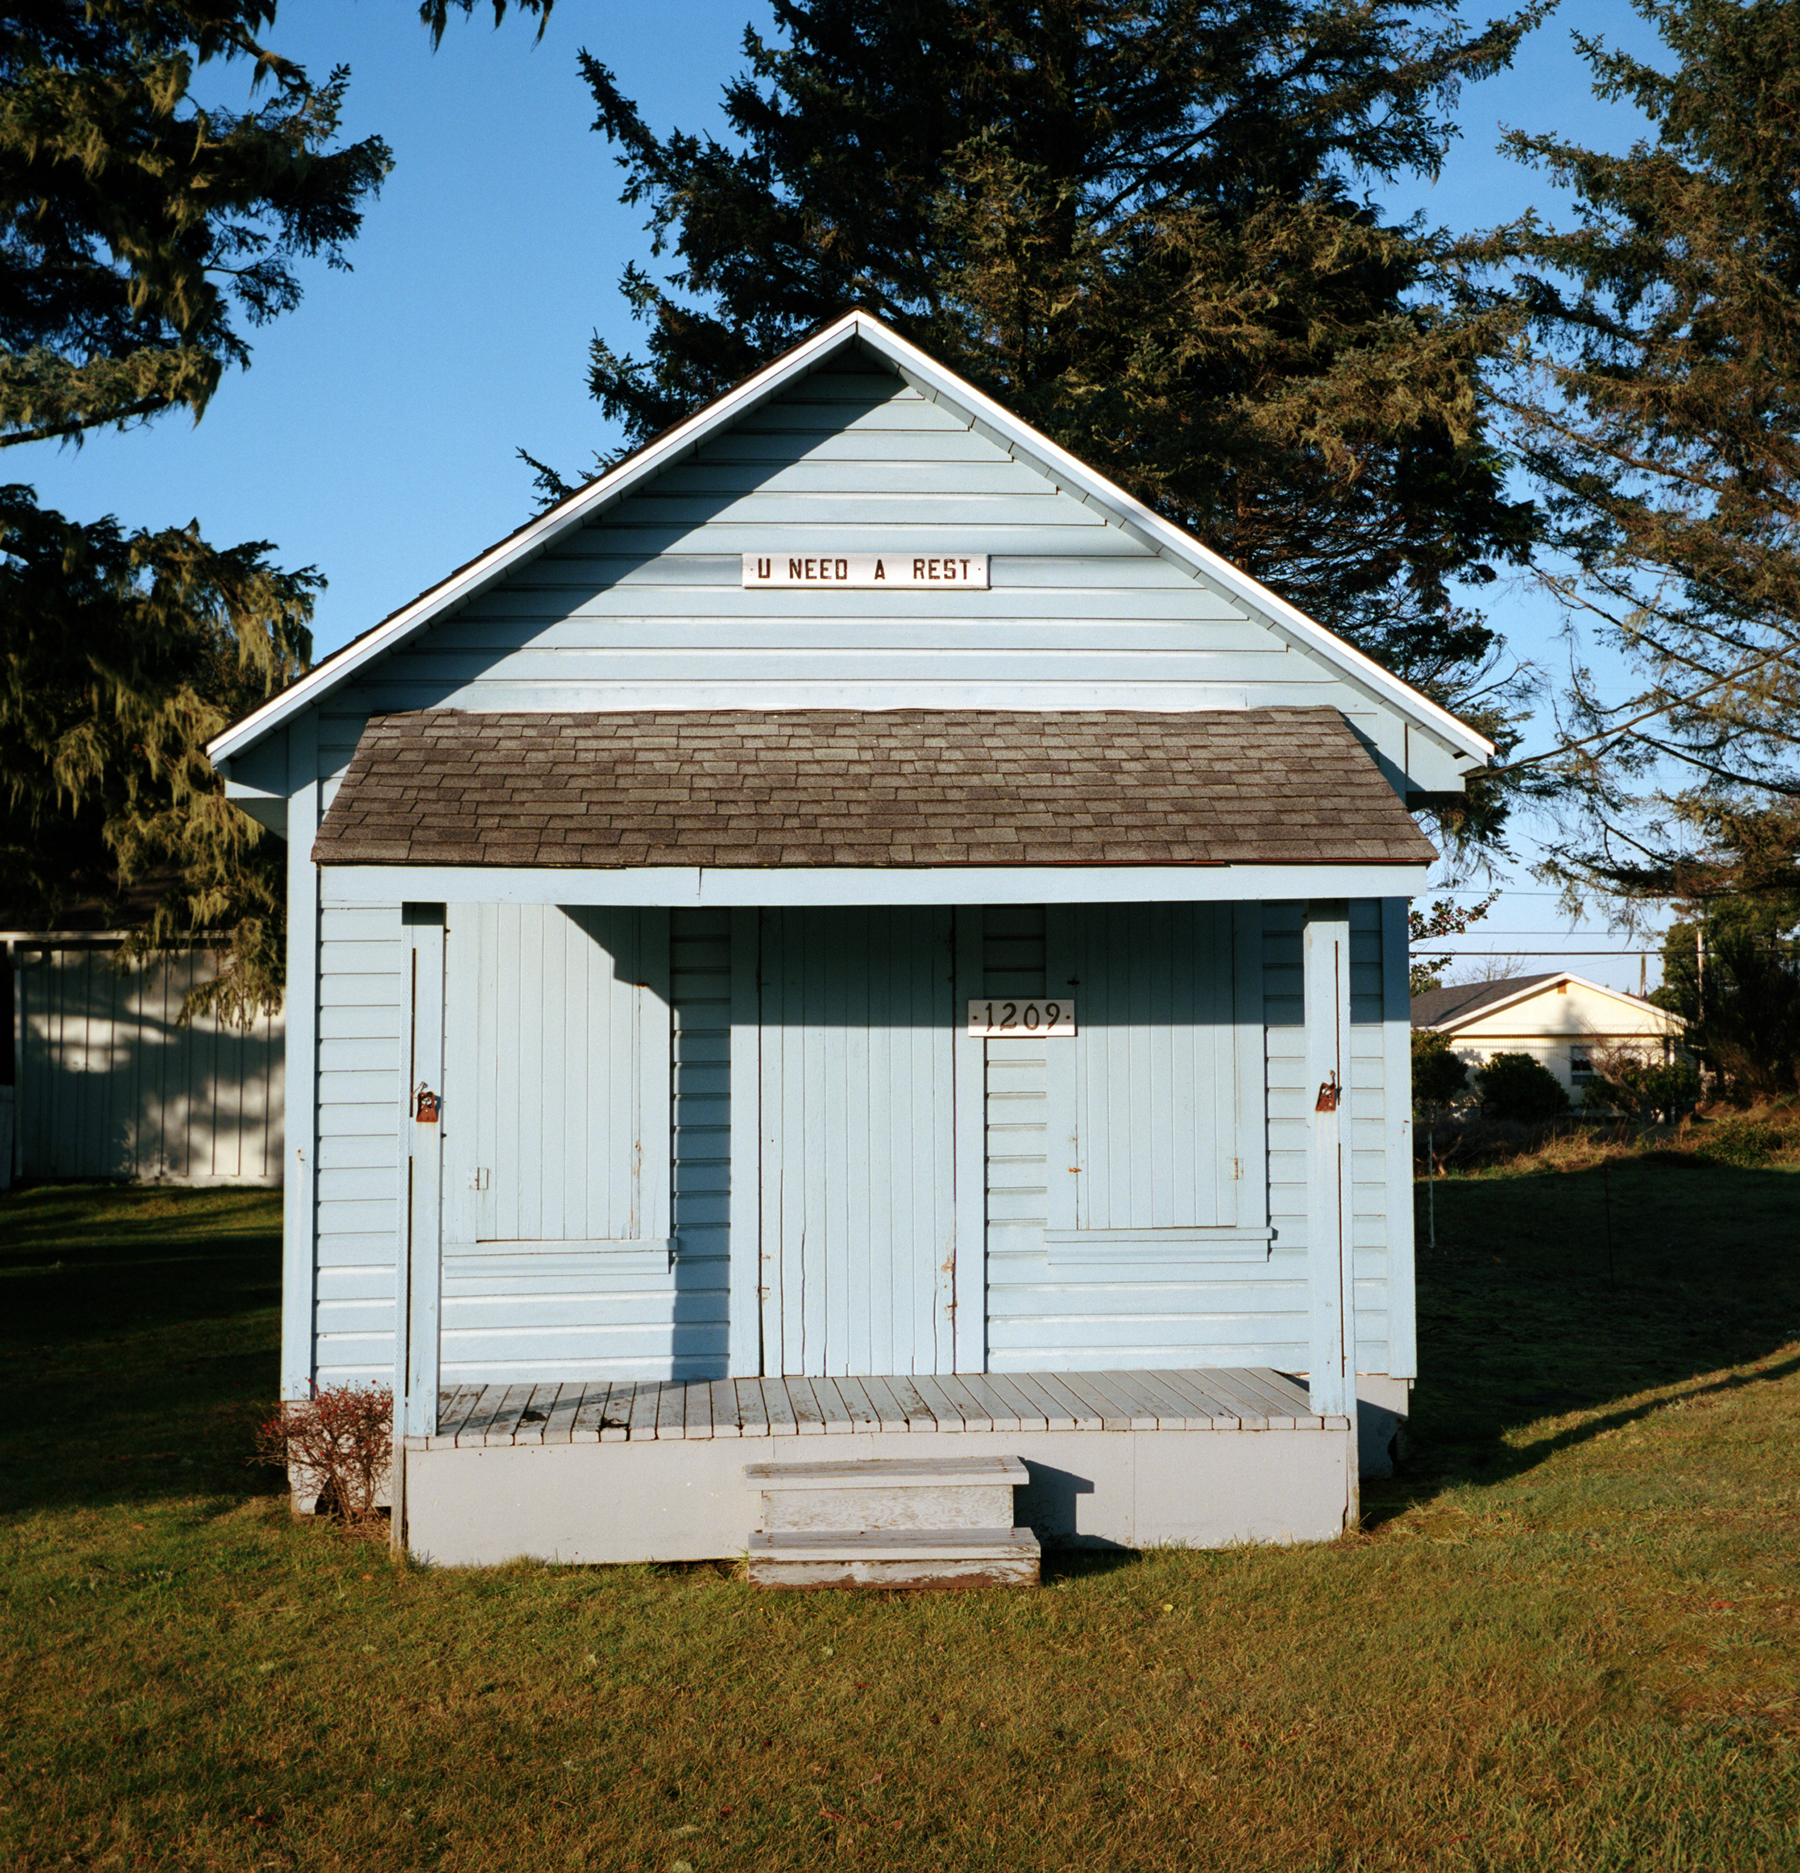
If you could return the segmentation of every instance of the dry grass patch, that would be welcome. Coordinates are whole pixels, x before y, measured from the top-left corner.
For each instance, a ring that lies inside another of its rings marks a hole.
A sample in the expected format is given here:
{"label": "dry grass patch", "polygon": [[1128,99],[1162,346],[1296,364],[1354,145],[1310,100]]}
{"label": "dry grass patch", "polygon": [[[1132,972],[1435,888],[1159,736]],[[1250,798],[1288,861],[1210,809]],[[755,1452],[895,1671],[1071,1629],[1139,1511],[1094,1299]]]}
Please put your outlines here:
{"label": "dry grass patch", "polygon": [[[207,1198],[154,1211],[121,1195],[0,1199],[7,1347],[4,1406],[0,1858],[13,1867],[591,1869],[1272,1869],[1783,1869],[1800,1863],[1800,1581],[1793,1562],[1800,1528],[1800,1176],[1647,1166],[1613,1179],[1614,1275],[1587,1239],[1598,1199],[1579,1172],[1453,1180],[1438,1193],[1445,1251],[1420,1271],[1426,1373],[1411,1464],[1370,1497],[1367,1529],[1331,1546],[1061,1561],[1038,1592],[925,1596],[752,1594],[723,1568],[440,1572],[390,1564],[321,1525],[293,1522],[241,1454],[273,1383],[274,1203]],[[37,1378],[47,1364],[97,1385],[90,1413],[61,1410],[72,1389]],[[237,1409],[241,1358],[261,1387]]]}

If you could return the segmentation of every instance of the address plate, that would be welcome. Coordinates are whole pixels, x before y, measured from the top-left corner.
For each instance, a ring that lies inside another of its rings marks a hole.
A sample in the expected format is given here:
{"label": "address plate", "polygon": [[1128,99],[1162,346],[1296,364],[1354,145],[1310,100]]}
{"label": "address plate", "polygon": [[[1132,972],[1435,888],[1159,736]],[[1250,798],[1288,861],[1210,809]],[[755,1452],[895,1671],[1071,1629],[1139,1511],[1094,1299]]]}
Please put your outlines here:
{"label": "address plate", "polygon": [[1010,999],[992,998],[972,999],[968,1001],[967,1034],[979,1038],[1022,1038],[1027,1037],[1072,1038],[1076,1033],[1075,1005],[1072,997],[1049,999]]}

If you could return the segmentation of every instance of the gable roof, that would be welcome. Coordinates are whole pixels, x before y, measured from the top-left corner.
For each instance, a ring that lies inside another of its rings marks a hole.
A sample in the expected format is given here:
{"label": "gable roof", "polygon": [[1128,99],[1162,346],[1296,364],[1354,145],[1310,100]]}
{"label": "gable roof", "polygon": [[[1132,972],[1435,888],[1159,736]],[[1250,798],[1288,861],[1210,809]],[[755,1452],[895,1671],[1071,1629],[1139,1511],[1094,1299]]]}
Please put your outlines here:
{"label": "gable roof", "polygon": [[1411,1026],[1416,1029],[1450,1025],[1486,1007],[1493,1006],[1555,979],[1553,972],[1488,982],[1445,986],[1414,996],[1411,1002]]}
{"label": "gable roof", "polygon": [[1478,1016],[1485,1016],[1538,993],[1552,984],[1566,983],[1629,1006],[1635,1011],[1656,1013],[1677,1029],[1687,1025],[1682,1017],[1639,997],[1598,984],[1571,971],[1562,970],[1505,979],[1493,982],[1439,988],[1412,998],[1410,1023],[1414,1029],[1454,1030]]}
{"label": "gable roof", "polygon": [[1495,751],[1486,738],[1044,436],[863,310],[841,318],[645,446],[554,508],[520,528],[332,655],[210,742],[207,754],[217,764],[242,754],[389,651],[645,484],[689,451],[851,347],[861,343],[921,393],[954,409],[1001,448],[1023,455],[1153,551],[1201,573],[1251,610],[1260,612],[1335,667],[1442,737],[1458,753],[1479,764]]}
{"label": "gable roof", "polygon": [[319,864],[407,864],[601,868],[627,866],[886,867],[1033,865],[1427,864],[1436,854],[1336,709],[1313,707],[1208,712],[924,710],[648,711],[535,714],[432,710],[372,718],[321,826],[312,855]]}

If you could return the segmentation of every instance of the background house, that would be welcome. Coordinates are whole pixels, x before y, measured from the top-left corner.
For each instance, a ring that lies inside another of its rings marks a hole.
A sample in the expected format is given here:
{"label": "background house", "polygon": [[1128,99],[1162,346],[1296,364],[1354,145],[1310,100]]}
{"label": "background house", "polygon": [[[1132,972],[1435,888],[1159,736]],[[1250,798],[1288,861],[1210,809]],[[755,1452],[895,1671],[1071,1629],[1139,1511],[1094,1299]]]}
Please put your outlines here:
{"label": "background house", "polygon": [[1473,1070],[1498,1053],[1528,1053],[1554,1074],[1577,1105],[1595,1077],[1595,1053],[1611,1050],[1630,1053],[1645,1061],[1667,1061],[1679,1051],[1685,1024],[1681,1017],[1636,996],[1604,987],[1568,971],[1553,971],[1490,982],[1443,986],[1411,999],[1412,1028],[1446,1034],[1456,1054]]}

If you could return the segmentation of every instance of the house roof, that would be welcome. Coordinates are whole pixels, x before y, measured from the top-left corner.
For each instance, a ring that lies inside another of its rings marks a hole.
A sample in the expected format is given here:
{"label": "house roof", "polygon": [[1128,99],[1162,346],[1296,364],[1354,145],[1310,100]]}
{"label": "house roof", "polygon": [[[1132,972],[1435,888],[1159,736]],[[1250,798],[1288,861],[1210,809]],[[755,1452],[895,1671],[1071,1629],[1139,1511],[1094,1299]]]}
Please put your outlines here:
{"label": "house roof", "polygon": [[1183,565],[1263,616],[1303,646],[1440,737],[1473,765],[1492,756],[1492,742],[1063,449],[869,314],[857,310],[838,320],[642,448],[575,494],[510,535],[331,656],[209,743],[208,755],[217,764],[238,756],[453,608],[462,605],[573,530],[585,526],[708,439],[844,351],[860,344],[926,395],[956,411],[1004,448],[1036,463],[1051,478],[1172,562]]}
{"label": "house roof", "polygon": [[1491,1014],[1513,1003],[1525,1000],[1553,983],[1569,984],[1614,1001],[1625,1003],[1636,1012],[1658,1014],[1674,1031],[1686,1027],[1682,1017],[1639,998],[1594,982],[1571,971],[1562,970],[1508,978],[1497,981],[1440,988],[1414,997],[1411,1003],[1411,1026],[1416,1029],[1455,1030],[1474,1018]]}
{"label": "house roof", "polygon": [[867,867],[1425,863],[1436,855],[1337,710],[1319,707],[1197,712],[809,711],[654,711],[563,714],[423,711],[372,718],[319,831],[313,854],[318,863],[598,868],[628,866]]}
{"label": "house roof", "polygon": [[1411,1003],[1411,1026],[1416,1029],[1451,1025],[1481,1010],[1511,999],[1516,995],[1557,979],[1554,971],[1487,982],[1440,987],[1413,997]]}

